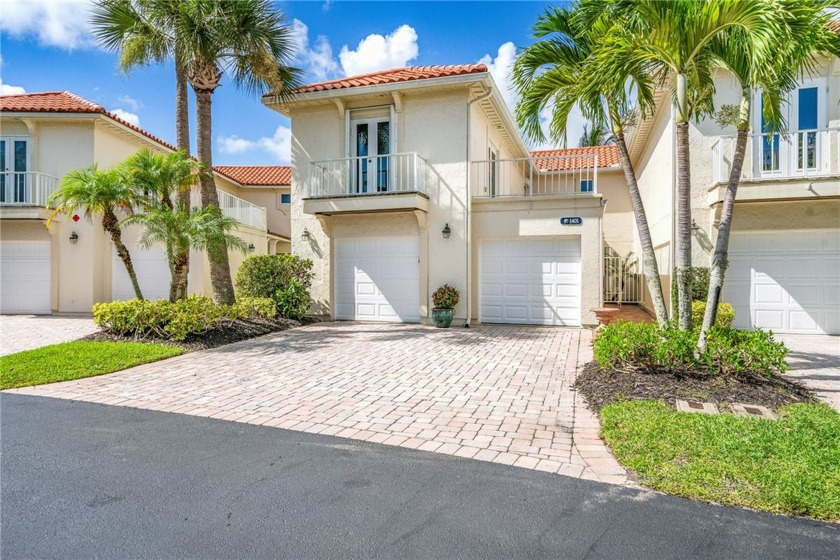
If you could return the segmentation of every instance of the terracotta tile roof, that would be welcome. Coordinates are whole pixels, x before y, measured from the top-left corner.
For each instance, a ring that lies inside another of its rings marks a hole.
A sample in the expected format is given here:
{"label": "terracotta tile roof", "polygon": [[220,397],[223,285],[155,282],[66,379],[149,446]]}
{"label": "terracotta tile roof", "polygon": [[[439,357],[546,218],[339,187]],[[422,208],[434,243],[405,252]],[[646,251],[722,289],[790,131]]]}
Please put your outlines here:
{"label": "terracotta tile roof", "polygon": [[[596,154],[599,168],[617,166],[620,162],[618,148],[614,144],[604,146],[584,147],[561,149],[539,150],[531,152],[531,157],[536,159],[535,163],[538,168],[545,171],[561,171],[594,167]],[[565,156],[592,156],[590,157],[563,157]]]}
{"label": "terracotta tile roof", "polygon": [[0,96],[0,112],[66,113],[101,114],[120,124],[133,130],[171,150],[175,151],[176,147],[170,144],[108,111],[103,107],[67,91],[53,91]]}
{"label": "terracotta tile roof", "polygon": [[305,85],[296,89],[293,93],[303,93],[396,83],[428,79],[482,73],[489,71],[485,64],[472,64],[470,65],[418,66],[392,69]]}
{"label": "terracotta tile roof", "polygon": [[243,185],[266,186],[291,186],[291,166],[213,166],[215,171]]}

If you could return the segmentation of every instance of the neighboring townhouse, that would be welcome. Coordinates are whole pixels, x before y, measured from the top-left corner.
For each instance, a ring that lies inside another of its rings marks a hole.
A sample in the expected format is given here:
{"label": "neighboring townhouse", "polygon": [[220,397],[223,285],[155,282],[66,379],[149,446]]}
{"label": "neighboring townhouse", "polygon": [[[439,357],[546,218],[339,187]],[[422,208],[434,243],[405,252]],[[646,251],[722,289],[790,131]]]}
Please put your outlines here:
{"label": "neighboring townhouse", "polygon": [[429,320],[432,292],[443,283],[453,284],[462,294],[456,310],[456,324],[475,322],[581,326],[595,324],[593,309],[601,306],[605,241],[620,255],[632,249],[634,237],[628,198],[615,147],[529,152],[487,68],[482,64],[402,68],[309,85],[297,89],[292,99],[264,96],[264,104],[292,119],[291,244],[293,253],[314,260],[313,313],[337,319],[414,322]]}
{"label": "neighboring townhouse", "polygon": [[[735,327],[741,328],[760,327],[783,333],[840,334],[840,58],[820,58],[787,99],[784,109],[788,125],[786,134],[767,134],[761,115],[762,94],[758,91],[753,98],[753,121],[733,217],[728,268],[722,298],[736,307]],[[630,153],[637,172],[668,301],[670,280],[674,263],[676,169],[674,112],[666,91],[661,93],[654,116],[640,123],[630,140]],[[723,129],[711,117],[690,125],[693,233],[692,258],[695,266],[710,266],[724,196],[735,147],[735,127]],[[738,105],[741,89],[733,75],[722,71],[715,76],[715,106]],[[649,295],[644,291],[641,304],[650,308]]]}
{"label": "neighboring townhouse", "polygon": [[[89,313],[94,303],[135,297],[127,275],[97,217],[90,221],[81,215],[58,216],[47,229],[46,220],[50,212],[46,207],[49,196],[58,188],[61,178],[71,170],[97,164],[103,168],[111,167],[144,148],[160,153],[174,151],[173,146],[110,113],[100,106],[68,92],[45,92],[0,97],[0,313]],[[241,178],[236,167],[225,167],[223,172],[215,173],[222,211],[240,221],[238,235],[249,244],[249,252],[259,254],[282,251],[288,224],[280,204],[261,205],[265,193],[278,194],[290,186],[281,178],[289,169],[262,168],[271,177],[255,182],[260,190]],[[135,243],[140,229],[132,226],[124,231],[124,240],[130,250],[144,296],[149,298],[168,297],[170,275],[162,248],[142,249]],[[193,252],[189,282],[191,293],[211,294],[209,268],[205,255]],[[234,273],[246,256],[239,252],[231,252],[231,267]],[[279,231],[268,232],[269,224]]]}

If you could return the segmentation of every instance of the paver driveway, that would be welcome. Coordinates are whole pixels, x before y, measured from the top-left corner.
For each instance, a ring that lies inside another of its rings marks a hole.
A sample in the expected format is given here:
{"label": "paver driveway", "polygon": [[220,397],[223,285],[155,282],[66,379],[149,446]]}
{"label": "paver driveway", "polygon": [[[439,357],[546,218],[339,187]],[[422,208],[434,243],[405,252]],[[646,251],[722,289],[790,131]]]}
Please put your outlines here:
{"label": "paver driveway", "polygon": [[613,483],[626,483],[626,474],[598,438],[598,422],[572,388],[578,366],[591,360],[591,332],[587,330],[509,326],[480,326],[469,329],[438,329],[416,325],[321,323],[143,366],[110,375],[17,390],[22,393],[173,412],[338,436],[515,465]]}
{"label": "paver driveway", "polygon": [[49,345],[78,339],[100,330],[94,324],[90,317],[72,316],[0,315],[0,355],[5,355]]}
{"label": "paver driveway", "polygon": [[817,393],[819,397],[839,411],[840,411],[840,336],[816,335],[779,335],[778,338],[791,350],[787,357],[791,368],[787,376],[798,381]]}

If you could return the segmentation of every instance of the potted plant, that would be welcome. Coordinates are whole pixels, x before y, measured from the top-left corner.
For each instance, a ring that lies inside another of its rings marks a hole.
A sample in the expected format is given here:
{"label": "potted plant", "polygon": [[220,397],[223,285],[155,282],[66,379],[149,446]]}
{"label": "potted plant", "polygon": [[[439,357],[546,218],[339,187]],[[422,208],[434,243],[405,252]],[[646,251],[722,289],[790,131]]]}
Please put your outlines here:
{"label": "potted plant", "polygon": [[436,327],[441,328],[446,328],[450,326],[454,316],[454,309],[459,301],[459,293],[457,289],[447,283],[435,290],[432,296],[433,305],[432,314],[432,318]]}

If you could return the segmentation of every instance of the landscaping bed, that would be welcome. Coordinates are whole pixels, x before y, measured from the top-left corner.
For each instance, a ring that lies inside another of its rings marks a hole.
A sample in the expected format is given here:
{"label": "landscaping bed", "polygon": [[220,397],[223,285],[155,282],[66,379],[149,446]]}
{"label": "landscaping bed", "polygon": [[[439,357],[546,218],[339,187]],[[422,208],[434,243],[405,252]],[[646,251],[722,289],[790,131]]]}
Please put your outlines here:
{"label": "landscaping bed", "polygon": [[621,371],[604,369],[595,362],[589,362],[576,380],[575,387],[585,397],[590,406],[597,412],[609,404],[631,400],[661,400],[674,407],[676,399],[715,402],[723,409],[730,403],[744,403],[761,405],[777,411],[781,406],[796,403],[811,402],[815,399],[810,391],[797,383],[778,377],[772,378],[756,375],[734,377],[717,377],[695,370],[661,371],[652,370],[640,371]]}

